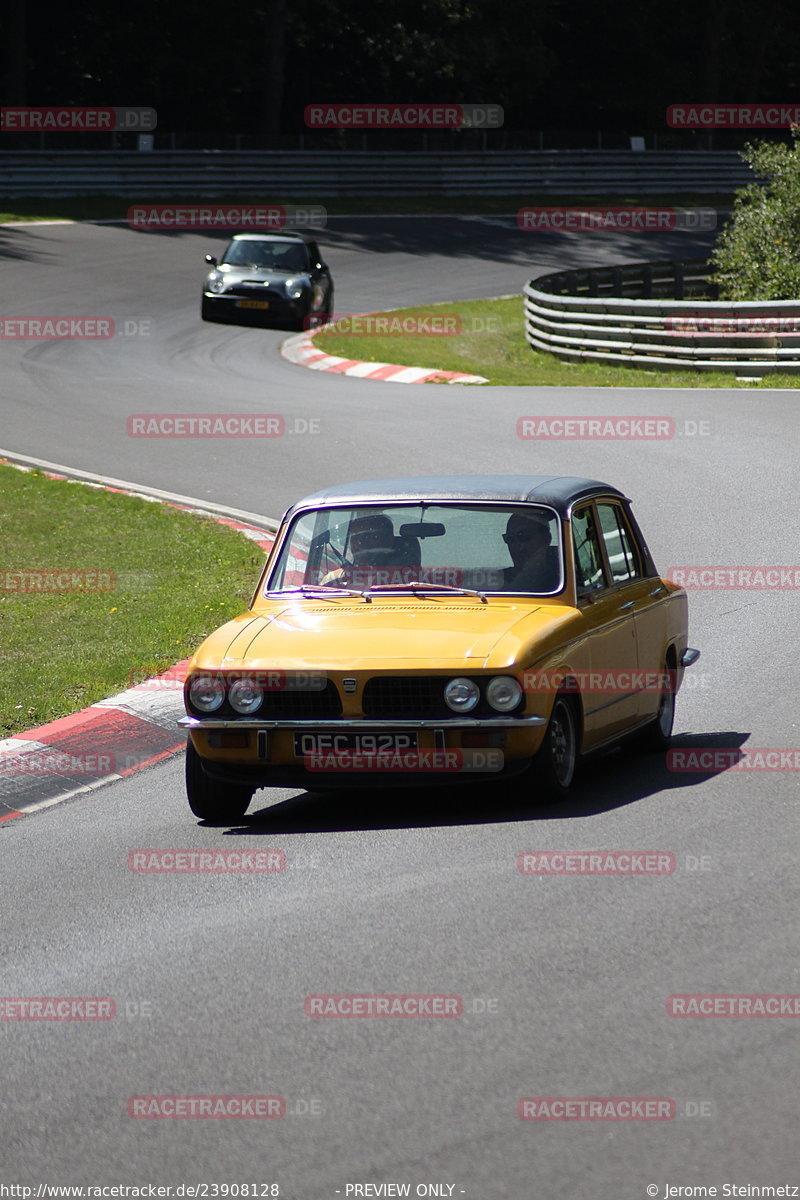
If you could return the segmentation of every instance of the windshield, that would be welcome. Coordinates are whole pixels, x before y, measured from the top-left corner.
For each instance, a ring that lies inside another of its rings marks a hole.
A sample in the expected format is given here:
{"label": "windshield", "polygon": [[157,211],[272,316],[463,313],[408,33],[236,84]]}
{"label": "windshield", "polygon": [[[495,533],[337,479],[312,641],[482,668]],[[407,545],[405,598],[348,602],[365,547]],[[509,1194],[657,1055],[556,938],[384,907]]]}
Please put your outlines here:
{"label": "windshield", "polygon": [[288,241],[276,241],[241,240],[231,242],[225,252],[221,262],[237,265],[249,265],[293,272],[304,271],[307,267],[306,248],[304,244]]}
{"label": "windshield", "polygon": [[408,590],[414,584],[479,590],[486,592],[514,592],[541,595],[556,594],[564,588],[560,524],[556,512],[544,506],[503,504],[484,505],[456,503],[321,509],[300,514],[295,519],[265,589],[270,592],[310,586],[345,589]]}

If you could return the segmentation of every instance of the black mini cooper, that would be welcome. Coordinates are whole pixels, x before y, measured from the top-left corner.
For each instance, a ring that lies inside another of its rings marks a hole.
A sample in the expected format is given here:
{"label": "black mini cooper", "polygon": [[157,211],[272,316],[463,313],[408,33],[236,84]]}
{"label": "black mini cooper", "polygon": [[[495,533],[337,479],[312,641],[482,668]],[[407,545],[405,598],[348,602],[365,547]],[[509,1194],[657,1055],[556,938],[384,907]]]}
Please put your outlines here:
{"label": "black mini cooper", "polygon": [[201,316],[204,321],[222,321],[249,324],[288,326],[299,330],[329,320],[333,310],[334,287],[330,272],[316,242],[295,234],[240,233],[235,235],[219,260],[207,253],[206,261],[212,268],[203,285]]}

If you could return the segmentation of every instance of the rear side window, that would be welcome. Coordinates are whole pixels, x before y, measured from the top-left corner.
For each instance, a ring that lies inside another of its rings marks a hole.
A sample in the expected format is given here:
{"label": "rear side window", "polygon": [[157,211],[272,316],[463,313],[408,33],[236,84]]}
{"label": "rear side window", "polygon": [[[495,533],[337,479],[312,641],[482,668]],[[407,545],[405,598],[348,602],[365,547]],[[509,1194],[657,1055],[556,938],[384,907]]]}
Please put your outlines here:
{"label": "rear side window", "polygon": [[621,507],[614,504],[599,504],[597,508],[600,527],[612,578],[613,584],[623,584],[642,575],[637,553]]}
{"label": "rear side window", "polygon": [[576,580],[578,595],[590,593],[602,589],[606,584],[598,535],[591,506],[575,511],[572,521],[572,528],[575,558]]}

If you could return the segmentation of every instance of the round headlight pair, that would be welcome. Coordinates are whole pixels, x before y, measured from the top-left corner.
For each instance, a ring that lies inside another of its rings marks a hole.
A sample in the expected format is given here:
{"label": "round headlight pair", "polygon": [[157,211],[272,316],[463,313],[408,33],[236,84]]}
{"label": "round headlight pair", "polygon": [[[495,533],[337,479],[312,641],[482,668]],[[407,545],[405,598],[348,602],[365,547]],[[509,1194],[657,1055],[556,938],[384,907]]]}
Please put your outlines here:
{"label": "round headlight pair", "polygon": [[[204,713],[211,713],[218,710],[223,704],[226,698],[225,682],[217,676],[197,676],[192,681],[189,688],[189,699],[194,708]],[[256,684],[246,679],[237,679],[227,692],[227,698],[233,710],[245,716],[254,712],[261,706],[264,692]]]}
{"label": "round headlight pair", "polygon": [[[509,712],[516,708],[522,695],[522,688],[514,677],[498,676],[490,680],[486,688],[486,700],[495,711],[504,713]],[[468,678],[459,677],[450,681],[446,686],[444,692],[445,703],[456,713],[470,713],[479,703],[481,694],[478,685]]]}
{"label": "round headlight pair", "polygon": [[299,299],[303,296],[306,284],[305,279],[290,279],[285,281],[284,287],[288,296],[293,299]]}
{"label": "round headlight pair", "polygon": [[218,273],[212,273],[207,280],[207,290],[213,293],[220,293],[224,290],[225,284],[225,280],[223,275]]}

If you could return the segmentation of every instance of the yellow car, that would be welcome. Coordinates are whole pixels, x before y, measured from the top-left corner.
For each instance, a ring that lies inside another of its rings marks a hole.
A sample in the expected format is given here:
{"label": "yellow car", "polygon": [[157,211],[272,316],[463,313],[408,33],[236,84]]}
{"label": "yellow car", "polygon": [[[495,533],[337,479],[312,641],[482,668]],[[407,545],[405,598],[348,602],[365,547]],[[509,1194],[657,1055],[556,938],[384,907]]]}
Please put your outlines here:
{"label": "yellow car", "polygon": [[224,822],[242,817],[258,787],[332,788],[488,781],[518,777],[534,802],[566,797],[580,758],[632,735],[651,749],[667,749],[683,670],[700,656],[687,645],[687,595],[681,587],[659,576],[625,495],[607,484],[583,478],[503,475],[388,479],[332,487],[304,499],[287,510],[249,610],[218,629],[201,644],[186,670],[184,727],[189,731],[185,776],[190,809],[201,819]]}

